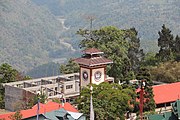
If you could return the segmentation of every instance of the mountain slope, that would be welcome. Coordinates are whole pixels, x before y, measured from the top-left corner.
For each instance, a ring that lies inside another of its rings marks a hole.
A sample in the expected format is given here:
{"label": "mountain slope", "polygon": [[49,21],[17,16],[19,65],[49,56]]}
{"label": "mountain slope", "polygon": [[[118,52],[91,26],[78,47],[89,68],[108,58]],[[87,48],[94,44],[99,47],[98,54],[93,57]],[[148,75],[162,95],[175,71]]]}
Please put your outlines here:
{"label": "mountain slope", "polygon": [[[163,24],[165,24],[171,29],[173,34],[180,34],[180,0],[55,0],[51,1],[47,0],[31,0],[39,5],[43,5],[49,8],[54,15],[62,16],[66,19],[65,24],[70,27],[69,33],[73,34],[80,28],[90,28],[90,21],[87,16],[94,16],[95,20],[93,22],[93,28],[97,29],[102,26],[107,26],[112,25],[124,29],[134,27],[138,30],[140,39],[147,42],[151,40],[157,41],[158,36],[158,32]],[[78,38],[73,38],[73,40]]]}
{"label": "mountain slope", "polygon": [[53,60],[53,57],[49,57],[55,52],[58,51],[59,56],[65,52],[66,51],[70,51],[66,46],[61,44],[59,39],[60,35],[60,34],[63,30],[62,23],[58,20],[56,18],[48,9],[42,6],[38,6],[30,1],[31,0],[1,0],[0,3],[0,39],[0,63],[2,63],[6,62],[12,65],[16,68],[21,71],[25,71],[30,69],[37,65],[40,65],[48,62]]}

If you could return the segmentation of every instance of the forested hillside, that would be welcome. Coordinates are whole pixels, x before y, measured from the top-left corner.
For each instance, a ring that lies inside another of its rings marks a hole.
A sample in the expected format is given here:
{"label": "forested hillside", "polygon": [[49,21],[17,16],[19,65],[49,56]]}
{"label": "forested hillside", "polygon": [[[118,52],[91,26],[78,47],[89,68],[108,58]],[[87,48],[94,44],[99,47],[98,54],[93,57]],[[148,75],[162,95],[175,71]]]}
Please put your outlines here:
{"label": "forested hillside", "polygon": [[[174,35],[180,34],[180,0],[108,0],[55,0],[0,0],[0,63],[8,62],[8,63],[20,71],[27,71],[39,66],[53,62],[57,62],[61,61],[61,63],[67,58],[79,56],[79,44],[81,37],[75,33],[81,28],[85,28],[90,29],[90,19],[93,18],[93,29],[98,29],[104,26],[115,26],[121,29],[127,29],[135,27],[138,32],[138,36],[142,42],[141,46],[145,52],[150,51],[158,51],[157,42],[158,36],[158,32],[163,24],[164,24],[171,29]],[[41,71],[48,68],[41,69]]]}
{"label": "forested hillside", "polygon": [[[157,42],[158,35],[157,33],[161,28],[162,25],[165,24],[171,29],[173,34],[180,34],[180,1],[178,0],[99,0],[101,1],[95,0],[55,0],[51,1],[47,0],[31,0],[39,5],[43,5],[49,8],[53,14],[58,16],[62,16],[66,19],[65,24],[70,27],[70,33],[73,34],[80,28],[89,28],[90,24],[90,20],[87,18],[93,16],[95,20],[93,22],[93,28],[98,29],[103,26],[115,26],[119,28],[126,29],[133,27],[135,27],[139,33],[139,37],[143,42],[146,41],[147,45],[143,44],[146,50],[157,50],[157,48],[155,41]],[[148,47],[148,43],[150,43]]]}
{"label": "forested hillside", "polygon": [[34,67],[48,62],[53,60],[55,56],[52,56],[56,51],[59,56],[68,56],[63,54],[69,50],[65,44],[61,44],[60,38],[60,34],[63,30],[61,22],[57,20],[55,16],[46,8],[42,6],[38,6],[29,0],[1,0],[0,3],[0,59],[0,63],[8,63],[12,65],[20,71],[24,71],[29,70]]}

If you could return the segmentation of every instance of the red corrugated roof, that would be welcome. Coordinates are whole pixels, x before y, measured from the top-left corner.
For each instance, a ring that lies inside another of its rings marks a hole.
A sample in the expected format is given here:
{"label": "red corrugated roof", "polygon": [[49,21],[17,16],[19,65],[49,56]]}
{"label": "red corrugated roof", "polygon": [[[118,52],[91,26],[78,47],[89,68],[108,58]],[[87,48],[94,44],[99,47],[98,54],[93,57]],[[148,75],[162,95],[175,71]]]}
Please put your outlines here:
{"label": "red corrugated roof", "polygon": [[[39,115],[40,114],[45,114],[43,113],[49,112],[55,110],[59,110],[57,109],[63,108],[68,111],[74,112],[78,112],[78,110],[76,109],[69,103],[68,102],[64,103],[64,107],[62,104],[60,104],[53,102],[47,102],[49,103],[45,104],[40,103]],[[23,115],[23,119],[35,116],[37,115],[37,105],[36,105],[32,107],[32,109],[25,110],[21,110],[21,114]],[[16,112],[11,112],[9,113],[0,115],[0,119],[10,120],[9,117],[11,115],[15,113]]]}
{"label": "red corrugated roof", "polygon": [[180,98],[180,82],[176,82],[178,83],[166,84],[153,86],[154,99],[156,104],[167,103],[167,102],[171,102],[175,101]]}
{"label": "red corrugated roof", "polygon": [[79,64],[88,66],[92,66],[101,65],[113,63],[112,60],[106,59],[108,58],[100,57],[96,57],[92,58],[78,58],[73,60]]}
{"label": "red corrugated roof", "polygon": [[86,49],[81,52],[84,52],[86,54],[103,54],[103,52],[98,49],[94,48],[88,48],[90,49]]}

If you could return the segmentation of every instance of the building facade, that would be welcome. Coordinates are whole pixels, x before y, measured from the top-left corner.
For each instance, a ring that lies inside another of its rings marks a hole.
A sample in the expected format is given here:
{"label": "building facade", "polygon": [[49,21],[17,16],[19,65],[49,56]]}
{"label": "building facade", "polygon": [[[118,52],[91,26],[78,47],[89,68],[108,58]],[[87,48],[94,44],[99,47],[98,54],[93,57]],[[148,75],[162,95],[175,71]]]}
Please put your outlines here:
{"label": "building facade", "polygon": [[72,73],[74,74],[69,74],[56,76],[41,78],[23,81],[13,82],[4,84],[5,90],[5,109],[7,110],[14,111],[22,107],[23,103],[26,104],[24,103],[28,102],[28,99],[35,95],[43,93],[48,97],[48,99],[56,98],[63,99],[61,98],[71,99],[79,95],[80,88],[79,83],[79,74],[77,73]]}

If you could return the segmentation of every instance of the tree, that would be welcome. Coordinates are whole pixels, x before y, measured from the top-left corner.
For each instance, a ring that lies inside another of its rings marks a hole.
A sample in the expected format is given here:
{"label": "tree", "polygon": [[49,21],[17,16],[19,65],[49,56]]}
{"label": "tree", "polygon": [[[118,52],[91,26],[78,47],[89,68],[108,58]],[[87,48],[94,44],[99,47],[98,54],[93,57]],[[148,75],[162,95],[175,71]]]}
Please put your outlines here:
{"label": "tree", "polygon": [[149,52],[147,53],[146,53],[141,64],[141,66],[146,67],[152,66],[156,66],[160,63],[159,62],[156,56],[156,53]]}
{"label": "tree", "polygon": [[143,68],[140,68],[139,72],[136,77],[138,80],[145,80],[146,86],[144,88],[144,101],[145,99],[143,109],[145,111],[154,111],[155,109],[155,102],[153,98],[154,96],[152,88],[153,83],[151,79],[151,75],[149,69],[145,68],[141,67]]}
{"label": "tree", "polygon": [[172,36],[171,32],[163,23],[162,30],[158,32],[159,36],[158,41],[158,45],[160,48],[159,52],[156,56],[158,57],[160,61],[164,62],[170,60],[174,59],[173,58],[173,56],[174,43],[173,34]]}
{"label": "tree", "polygon": [[22,113],[21,115],[20,111],[17,111],[16,113],[8,117],[12,120],[21,120],[22,118]]}
{"label": "tree", "polygon": [[66,65],[60,65],[60,73],[65,74],[73,73],[78,72],[79,72],[79,68],[80,69],[78,64],[73,61],[73,59],[70,59]]}
{"label": "tree", "polygon": [[58,104],[62,103],[60,99],[58,98],[54,98],[53,97],[52,102],[60,103]]}
{"label": "tree", "polygon": [[180,62],[173,61],[170,61],[162,63],[157,66],[152,67],[150,70],[150,71],[152,75],[153,80],[167,83],[179,82],[180,80]]}
{"label": "tree", "polygon": [[29,78],[31,77],[24,76],[10,65],[6,63],[2,64],[1,63],[0,70],[0,108],[4,108],[5,107],[4,104],[5,106],[4,101],[4,95],[5,91],[3,86],[2,83],[6,83],[13,82],[17,80],[31,79]]}
{"label": "tree", "polygon": [[105,57],[109,58],[109,59],[113,60],[113,64],[111,65],[107,71],[109,75],[114,77],[115,78],[115,82],[118,82],[119,80],[123,81],[126,80],[126,76],[131,76],[128,74],[132,74],[131,67],[131,63],[128,56],[128,50],[130,45],[128,41],[130,38],[131,40],[131,35],[135,33],[129,31],[133,31],[131,29],[129,30],[122,30],[112,26],[107,26],[109,27],[102,27],[102,28],[98,30],[94,30],[90,31],[88,30],[84,30],[80,29],[77,33],[83,37],[83,39],[80,43],[80,48],[87,49],[85,48],[90,48],[94,47],[99,49],[105,53]]}
{"label": "tree", "polygon": [[1,65],[0,68],[0,108],[4,108],[5,107],[4,104],[5,106],[4,99],[4,93],[5,91],[3,86],[2,83],[5,83],[12,82],[16,80],[16,76],[18,73],[18,71],[12,68],[9,64],[5,63]]}
{"label": "tree", "polygon": [[45,103],[47,101],[47,97],[45,93],[41,92],[41,93],[36,95],[29,99],[29,105],[28,103],[27,107],[30,108],[36,104],[38,103],[38,98],[40,101],[40,103]]}
{"label": "tree", "polygon": [[138,33],[135,28],[131,28],[130,30],[127,30],[128,38],[130,35],[130,39],[129,42],[130,46],[128,50],[128,58],[130,59],[131,67],[133,71],[137,72],[140,66],[140,63],[144,56],[143,49],[140,49],[140,39],[137,37]]}
{"label": "tree", "polygon": [[180,61],[180,37],[177,35],[175,39],[175,45],[174,49],[176,58],[176,61]]}
{"label": "tree", "polygon": [[0,83],[6,83],[15,81],[17,76],[18,72],[17,70],[12,68],[12,66],[8,65],[10,64],[5,63],[1,65],[0,68]]}
{"label": "tree", "polygon": [[[112,84],[106,83],[102,83],[98,85],[93,85],[93,95],[92,93],[93,99],[93,106],[95,113],[95,119],[102,120],[107,119],[105,120],[124,119],[124,114],[129,110],[131,111],[132,109],[130,103],[131,105],[131,100],[134,100],[135,91],[130,88],[123,89],[121,85],[113,83]],[[83,88],[80,95],[76,100],[76,101],[78,105],[78,109],[89,117],[90,103],[90,91],[89,87],[85,87],[87,88]]]}

